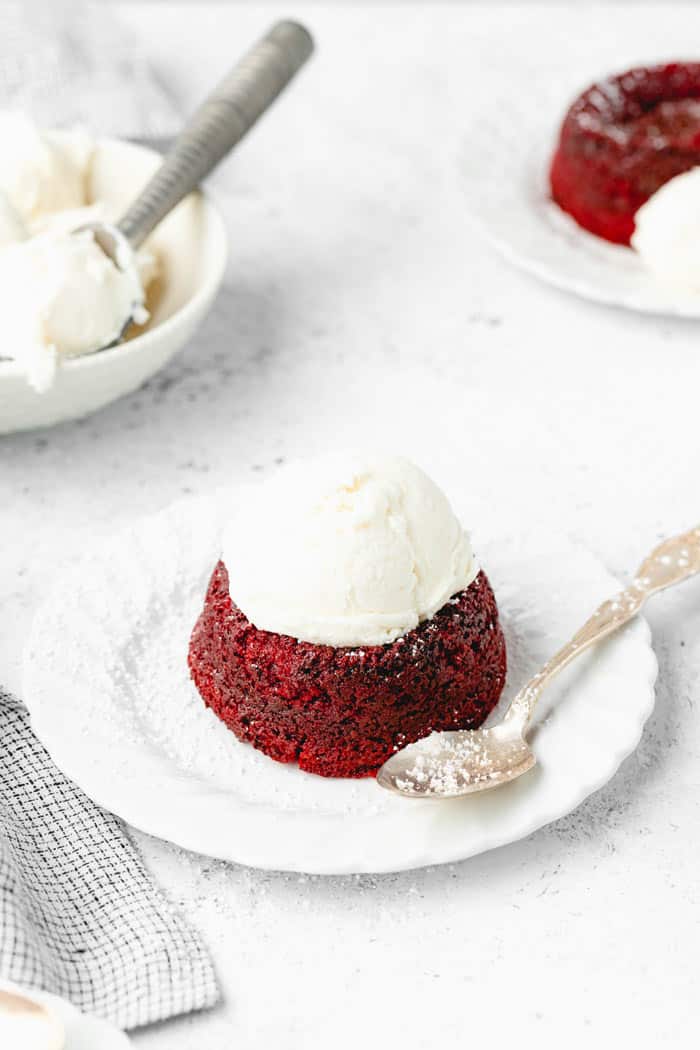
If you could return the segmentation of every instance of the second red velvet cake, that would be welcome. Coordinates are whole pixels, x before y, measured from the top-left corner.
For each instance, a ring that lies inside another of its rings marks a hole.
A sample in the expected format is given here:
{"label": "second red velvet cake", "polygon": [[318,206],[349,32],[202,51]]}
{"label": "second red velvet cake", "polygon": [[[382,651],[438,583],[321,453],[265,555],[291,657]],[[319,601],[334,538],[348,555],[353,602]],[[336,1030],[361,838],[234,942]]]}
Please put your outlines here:
{"label": "second red velvet cake", "polygon": [[191,635],[188,666],[202,699],[237,736],[279,762],[297,763],[302,770],[329,777],[358,777],[372,775],[394,751],[436,730],[479,727],[497,703],[505,681],[506,649],[494,595],[486,576],[474,562],[469,541],[441,492],[423,473],[405,460],[332,464],[286,475],[259,498],[247,499],[224,543],[224,558],[214,567],[202,611]]}
{"label": "second red velvet cake", "polygon": [[585,229],[612,242],[629,244],[635,229],[634,217],[638,209],[664,184],[700,164],[700,63],[670,63],[665,65],[634,69],[593,85],[575,100],[565,117],[551,166],[550,179],[553,199]]}
{"label": "second red velvet cake", "polygon": [[189,656],[191,674],[205,702],[236,735],[280,762],[297,762],[302,769],[325,776],[358,777],[374,773],[393,751],[436,730],[478,727],[498,702],[505,681],[506,653],[494,595],[483,571],[471,585],[447,603],[434,617],[392,643],[381,646],[341,648],[310,643],[255,628],[230,599],[227,568],[220,562],[214,571],[202,613],[192,635]]}

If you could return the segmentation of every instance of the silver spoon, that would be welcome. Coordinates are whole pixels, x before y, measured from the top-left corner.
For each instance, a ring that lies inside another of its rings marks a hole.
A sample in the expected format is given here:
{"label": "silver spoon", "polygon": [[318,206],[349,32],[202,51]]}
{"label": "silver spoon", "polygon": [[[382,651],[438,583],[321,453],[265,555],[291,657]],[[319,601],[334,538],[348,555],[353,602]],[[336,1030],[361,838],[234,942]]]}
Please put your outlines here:
{"label": "silver spoon", "polygon": [[[234,67],[201,105],[179,136],[157,171],[118,223],[91,222],[80,227],[75,233],[90,231],[100,248],[121,271],[134,267],[134,253],[153,230],[215,167],[245,135],[283,90],[314,51],[313,39],[304,27],[291,21],[282,21],[275,24]],[[131,315],[126,319],[119,337],[110,346],[121,341],[134,316],[143,306],[143,302],[134,302]]]}
{"label": "silver spoon", "polygon": [[641,564],[631,584],[599,607],[567,644],[554,655],[517,694],[500,722],[490,728],[434,733],[402,749],[390,757],[378,771],[377,780],[381,787],[411,798],[454,798],[497,787],[524,774],[536,764],[536,758],[525,739],[538,699],[548,682],[576,657],[632,619],[651,595],[683,581],[700,572],[700,526],[658,545]]}
{"label": "silver spoon", "polygon": [[[10,1046],[30,1050],[63,1050],[65,1043],[65,1030],[62,1022],[50,1009],[27,995],[0,989],[0,1045],[10,1050]],[[21,1043],[5,1041],[4,1037],[21,1038]]]}

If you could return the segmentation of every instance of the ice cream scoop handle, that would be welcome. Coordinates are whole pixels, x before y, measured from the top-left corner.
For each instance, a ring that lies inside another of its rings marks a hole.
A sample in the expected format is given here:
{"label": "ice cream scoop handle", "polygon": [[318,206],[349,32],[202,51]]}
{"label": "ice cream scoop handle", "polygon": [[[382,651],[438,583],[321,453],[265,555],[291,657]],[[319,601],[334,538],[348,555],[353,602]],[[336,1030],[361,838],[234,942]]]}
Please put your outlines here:
{"label": "ice cream scoop handle", "polygon": [[290,21],[283,21],[274,25],[268,32],[237,64],[201,105],[178,138],[158,170],[117,225],[133,248],[137,248],[165,216],[227,155],[278,96],[313,52],[313,40],[305,27]]}

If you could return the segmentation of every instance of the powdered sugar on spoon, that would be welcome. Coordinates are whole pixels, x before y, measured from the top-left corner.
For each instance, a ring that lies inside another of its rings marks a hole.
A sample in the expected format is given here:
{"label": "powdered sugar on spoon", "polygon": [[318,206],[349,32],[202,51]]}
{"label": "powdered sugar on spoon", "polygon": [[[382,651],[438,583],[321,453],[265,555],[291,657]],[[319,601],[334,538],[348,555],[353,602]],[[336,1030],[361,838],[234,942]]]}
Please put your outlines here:
{"label": "powdered sugar on spoon", "polygon": [[513,780],[530,770],[537,761],[525,738],[537,702],[546,685],[565,667],[593,645],[617,630],[633,618],[652,594],[681,582],[700,572],[700,526],[658,545],[641,564],[631,584],[617,595],[601,604],[573,638],[550,659],[517,694],[500,723],[489,728],[435,733],[402,749],[385,762],[377,774],[377,781],[381,787],[409,798],[456,798],[493,788]]}

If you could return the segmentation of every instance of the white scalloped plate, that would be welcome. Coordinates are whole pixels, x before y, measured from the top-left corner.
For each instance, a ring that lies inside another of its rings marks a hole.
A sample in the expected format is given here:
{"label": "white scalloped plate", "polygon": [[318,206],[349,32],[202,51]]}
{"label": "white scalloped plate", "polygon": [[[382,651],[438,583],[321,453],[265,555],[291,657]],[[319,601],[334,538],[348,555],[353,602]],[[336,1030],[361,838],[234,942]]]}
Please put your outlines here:
{"label": "white scalloped plate", "polygon": [[[447,802],[406,800],[384,793],[373,780],[328,780],[276,763],[239,741],[203,705],[187,674],[187,642],[218,553],[222,495],[178,502],[155,516],[136,523],[96,549],[57,583],[38,612],[25,654],[24,695],[36,732],[60,767],[96,801],[139,829],[201,853],[262,868],[324,873],[394,871],[465,858],[523,837],[567,813],[607,781],[637,744],[653,703],[656,665],[646,621],[638,620],[592,655],[573,666],[544,697],[532,741],[540,764],[522,779],[485,795]],[[616,581],[589,552],[563,539],[527,538],[494,544],[478,552],[496,590],[509,646],[508,696],[582,621],[597,603],[616,589]]]}
{"label": "white scalloped plate", "polygon": [[[553,202],[549,194],[548,169],[554,148],[558,126],[570,101],[562,90],[556,118],[550,121],[552,86],[535,85],[525,98],[496,106],[469,129],[460,160],[460,169],[470,215],[475,225],[507,261],[551,285],[592,301],[645,313],[700,319],[700,294],[679,291],[656,280],[632,249],[610,243],[587,232]],[[542,88],[541,106],[537,88]],[[526,100],[527,108],[519,107]]]}

